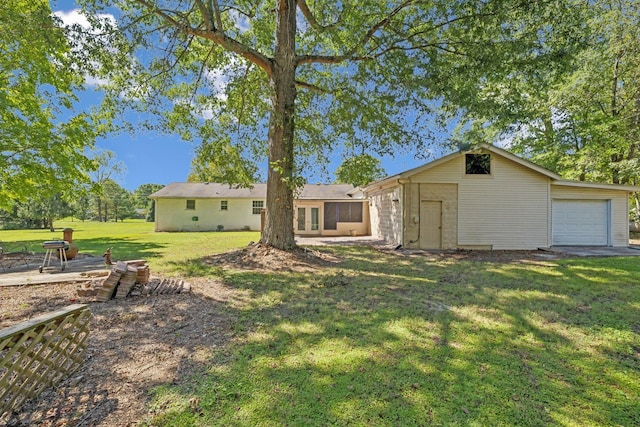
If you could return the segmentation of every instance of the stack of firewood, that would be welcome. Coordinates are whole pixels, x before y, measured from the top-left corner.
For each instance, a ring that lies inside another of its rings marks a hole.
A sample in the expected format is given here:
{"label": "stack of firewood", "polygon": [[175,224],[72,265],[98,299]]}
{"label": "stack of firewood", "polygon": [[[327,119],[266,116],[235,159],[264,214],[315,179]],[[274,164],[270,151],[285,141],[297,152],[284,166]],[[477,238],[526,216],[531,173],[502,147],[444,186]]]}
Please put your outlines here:
{"label": "stack of firewood", "polygon": [[131,261],[118,261],[103,282],[96,290],[96,300],[100,302],[105,302],[113,298],[124,298],[130,295],[132,296],[166,294],[174,294],[190,292],[190,285],[180,280],[159,278],[151,279],[149,267],[144,260],[135,260]]}

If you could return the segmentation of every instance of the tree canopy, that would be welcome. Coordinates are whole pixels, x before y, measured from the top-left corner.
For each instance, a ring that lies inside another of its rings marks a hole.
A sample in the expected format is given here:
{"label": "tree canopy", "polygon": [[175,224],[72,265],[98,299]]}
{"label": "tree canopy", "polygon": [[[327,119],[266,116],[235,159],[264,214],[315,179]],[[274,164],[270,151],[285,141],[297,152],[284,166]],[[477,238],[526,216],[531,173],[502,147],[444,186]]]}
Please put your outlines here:
{"label": "tree canopy", "polygon": [[[553,2],[510,0],[396,0],[320,1],[293,0],[220,2],[216,0],[169,1],[137,0],[82,0],[96,23],[104,12],[113,12],[117,21],[101,20],[102,35],[92,39],[108,43],[110,55],[101,54],[102,66],[94,68],[101,77],[108,78],[110,93],[106,105],[113,110],[132,107],[158,113],[154,125],[205,145],[214,152],[223,152],[230,147],[243,159],[240,163],[253,165],[268,157],[266,220],[263,243],[286,249],[293,247],[293,190],[301,184],[300,171],[320,167],[335,149],[365,147],[368,153],[386,154],[408,146],[419,152],[424,151],[433,140],[431,113],[438,104],[451,111],[478,106],[478,83],[503,82],[551,63],[568,48],[564,35],[573,21],[575,0],[558,0]],[[535,81],[535,72],[527,77]],[[232,155],[229,164],[237,163]]]}
{"label": "tree canopy", "polygon": [[[485,106],[466,112],[461,140],[503,141],[512,150],[570,179],[610,183],[623,183],[638,184],[640,169],[640,3],[630,0],[589,2],[589,7],[576,10],[582,24],[566,28],[581,36],[565,36],[565,45],[572,49],[553,62],[553,67],[541,67],[524,74],[522,78],[485,85],[485,92],[495,94]],[[540,77],[535,82],[527,76],[536,74]]]}
{"label": "tree canopy", "polygon": [[77,99],[74,91],[82,87],[84,77],[73,64],[68,41],[60,24],[53,15],[46,0],[10,0],[4,2],[0,10],[0,207],[6,207],[17,200],[24,200],[31,196],[49,198],[72,191],[75,185],[89,180],[88,174],[95,166],[87,154],[87,149],[92,147],[95,137],[91,121],[85,113],[74,113],[73,106]]}
{"label": "tree canopy", "polygon": [[336,170],[336,182],[350,184],[356,187],[362,187],[372,182],[385,177],[386,174],[381,164],[380,160],[368,154],[364,153],[363,154],[351,157],[345,160]]}

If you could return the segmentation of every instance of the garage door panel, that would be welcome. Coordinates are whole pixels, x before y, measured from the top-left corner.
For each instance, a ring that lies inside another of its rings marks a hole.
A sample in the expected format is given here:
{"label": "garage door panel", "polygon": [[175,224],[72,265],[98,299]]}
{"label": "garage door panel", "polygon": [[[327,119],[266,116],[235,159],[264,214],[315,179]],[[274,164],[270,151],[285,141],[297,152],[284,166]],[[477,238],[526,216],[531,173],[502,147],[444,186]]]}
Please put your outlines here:
{"label": "garage door panel", "polygon": [[552,245],[593,245],[605,246],[609,244],[609,228],[610,219],[609,210],[609,202],[606,200],[553,200],[552,209]]}

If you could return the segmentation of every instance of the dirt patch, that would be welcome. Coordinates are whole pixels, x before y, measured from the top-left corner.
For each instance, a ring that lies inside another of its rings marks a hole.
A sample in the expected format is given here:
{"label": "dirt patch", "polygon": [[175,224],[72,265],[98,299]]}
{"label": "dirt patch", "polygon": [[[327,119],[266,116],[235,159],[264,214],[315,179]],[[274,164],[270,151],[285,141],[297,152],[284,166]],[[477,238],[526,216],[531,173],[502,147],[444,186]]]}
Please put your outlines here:
{"label": "dirt patch", "polygon": [[[8,419],[0,419],[0,425],[4,422],[11,426],[133,426],[148,416],[149,391],[156,385],[171,383],[186,383],[203,368],[213,349],[225,345],[233,336],[234,315],[226,307],[234,292],[215,280],[191,281],[192,289],[191,294],[163,295],[128,298],[101,303],[89,303],[92,315],[87,358],[82,368],[55,388],[44,392],[37,400],[27,402],[19,411]],[[76,303],[90,302],[76,296],[77,283],[58,284],[0,288],[0,326],[4,327]]]}
{"label": "dirt patch", "polygon": [[[79,281],[36,285],[0,287],[0,329],[75,303],[87,303],[92,314],[87,358],[82,368],[55,388],[44,392],[38,399],[28,402],[8,419],[0,419],[11,426],[132,426],[148,418],[150,393],[155,386],[166,384],[188,384],[192,378],[205,368],[215,349],[226,345],[234,336],[235,313],[228,307],[237,295],[237,291],[227,287],[219,279],[190,279],[191,294],[141,296],[110,300],[105,303],[94,302],[94,297],[79,297],[77,291]],[[338,264],[342,260],[332,255],[304,248],[288,252],[256,244],[242,249],[203,258],[204,263],[236,270],[285,271],[309,272]],[[88,278],[83,282],[100,281],[104,278]]]}
{"label": "dirt patch", "polygon": [[302,247],[298,247],[292,251],[285,251],[260,244],[253,244],[248,247],[233,251],[209,256],[203,258],[204,263],[210,265],[216,265],[224,268],[238,270],[248,270],[275,271],[280,272],[285,271],[305,272],[314,271],[320,268],[334,266],[340,263],[341,259],[333,255]]}

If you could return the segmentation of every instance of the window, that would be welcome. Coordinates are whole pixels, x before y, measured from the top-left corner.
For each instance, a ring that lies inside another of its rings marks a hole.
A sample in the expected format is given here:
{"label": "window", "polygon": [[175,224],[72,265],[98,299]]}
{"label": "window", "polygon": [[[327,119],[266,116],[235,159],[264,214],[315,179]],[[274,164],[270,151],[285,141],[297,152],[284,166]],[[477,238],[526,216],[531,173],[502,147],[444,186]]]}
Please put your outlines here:
{"label": "window", "polygon": [[469,175],[489,175],[491,172],[490,164],[491,166],[491,158],[490,154],[465,154],[465,173]]}
{"label": "window", "polygon": [[223,211],[227,211],[228,209],[228,201],[224,200],[221,200],[220,203],[220,210]]}
{"label": "window", "polygon": [[363,214],[362,202],[326,202],[324,205],[324,229],[329,230],[337,230],[337,222],[362,222]]}
{"label": "window", "polygon": [[195,210],[196,206],[195,200],[186,200],[186,209],[189,210]]}
{"label": "window", "polygon": [[298,211],[297,216],[297,229],[300,231],[305,231],[306,213],[306,208],[302,207],[299,207],[297,211]]}
{"label": "window", "polygon": [[264,202],[262,201],[253,201],[252,204],[252,213],[255,215],[260,215],[262,210],[264,206]]}

